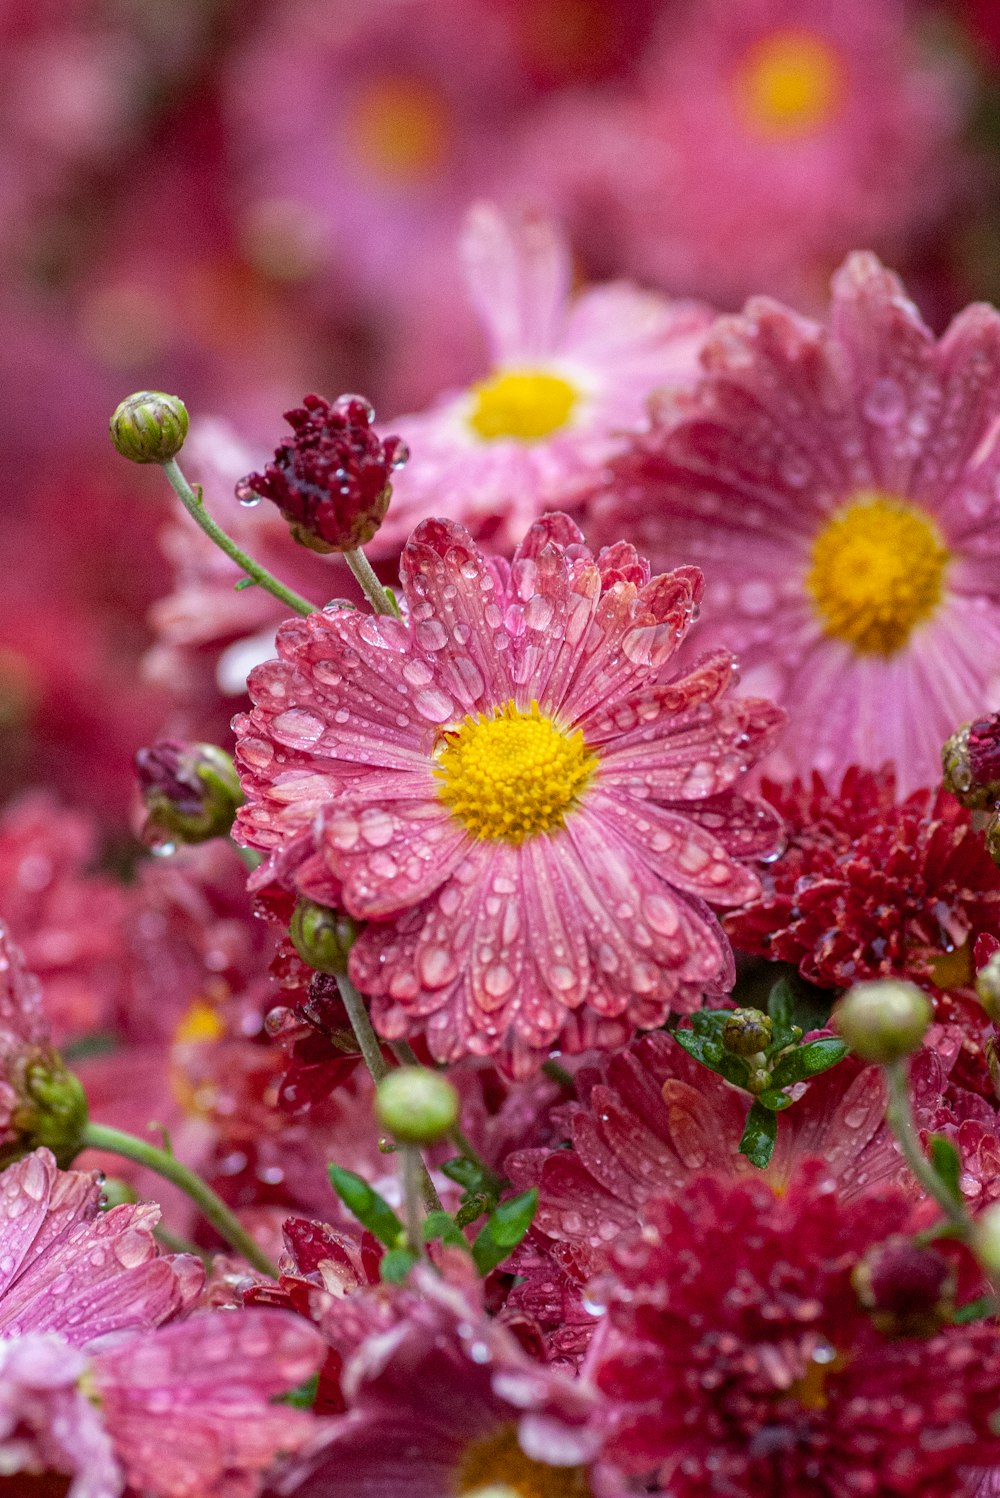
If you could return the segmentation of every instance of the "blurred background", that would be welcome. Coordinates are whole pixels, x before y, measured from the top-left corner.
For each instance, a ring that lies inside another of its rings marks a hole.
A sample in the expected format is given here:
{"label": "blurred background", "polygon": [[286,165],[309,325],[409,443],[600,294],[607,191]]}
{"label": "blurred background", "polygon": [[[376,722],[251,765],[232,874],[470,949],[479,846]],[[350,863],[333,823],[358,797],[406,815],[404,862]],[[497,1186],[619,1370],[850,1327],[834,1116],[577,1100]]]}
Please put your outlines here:
{"label": "blurred background", "polygon": [[[307,392],[364,391],[385,425],[484,368],[485,350],[456,273],[456,238],[467,207],[481,198],[552,211],[570,234],[579,282],[619,277],[728,310],[761,292],[821,314],[830,273],[851,247],[871,247],[899,271],[936,329],[970,299],[1000,299],[1000,7],[995,0],[500,0],[0,0],[0,416],[3,483],[0,493],[0,798],[39,784],[96,815],[105,844],[127,835],[133,750],[163,729],[221,733],[239,698],[220,689],[236,625],[198,623],[212,565],[173,520],[162,475],[122,463],[106,440],[109,412],[132,389],[152,387],[182,394],[194,418],[213,418],[220,501],[239,523],[224,443],[239,440],[257,461],[281,436],[281,412]],[[290,570],[302,565],[280,524],[275,546]]]}

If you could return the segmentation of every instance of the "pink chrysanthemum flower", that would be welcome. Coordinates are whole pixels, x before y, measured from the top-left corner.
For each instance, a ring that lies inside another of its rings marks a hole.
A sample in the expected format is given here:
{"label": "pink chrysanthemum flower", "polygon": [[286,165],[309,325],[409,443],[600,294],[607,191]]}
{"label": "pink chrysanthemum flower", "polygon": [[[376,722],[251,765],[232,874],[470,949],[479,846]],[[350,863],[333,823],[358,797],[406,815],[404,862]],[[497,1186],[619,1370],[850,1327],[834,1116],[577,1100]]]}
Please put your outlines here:
{"label": "pink chrysanthemum flower", "polygon": [[821,327],[766,299],[752,300],[743,315],[719,322],[703,353],[704,374],[693,396],[661,402],[650,433],[638,437],[597,506],[595,533],[631,535],[660,566],[682,558],[706,569],[706,634],[738,651],[749,682],[790,705],[790,727],[783,744],[783,768],[837,774],[853,763],[875,766],[892,759],[904,793],[940,778],[940,745],[957,724],[992,706],[1000,693],[1000,532],[997,525],[1000,460],[1000,314],[986,305],[969,306],[936,341],[897,279],[868,254],[853,254],[834,277],[830,326]]}
{"label": "pink chrysanthemum flower", "polygon": [[922,53],[906,0],[843,0],[833,7],[822,0],[682,0],[663,9],[662,23],[632,95],[605,103],[592,96],[558,101],[549,121],[527,135],[522,170],[530,180],[545,184],[585,240],[613,236],[619,262],[644,280],[731,307],[753,292],[767,292],[807,306],[817,303],[830,270],[852,246],[869,245],[894,258],[921,236],[955,198],[960,175],[958,140],[968,90],[954,59],[941,47]]}
{"label": "pink chrysanthemum flower", "polygon": [[[486,1317],[474,1286],[449,1282],[426,1267],[413,1272],[409,1284],[381,1313],[382,1326],[365,1338],[346,1361],[343,1382],[348,1411],[272,1484],[279,1498],[449,1498],[460,1495],[522,1495],[531,1498],[591,1498],[587,1470],[601,1439],[590,1421],[593,1391],[527,1356],[511,1332],[497,1320]],[[349,1304],[366,1296],[361,1291],[343,1307],[349,1318],[363,1320],[367,1309]]]}
{"label": "pink chrysanthemum flower", "polygon": [[256,878],[286,877],[304,894],[369,922],[350,954],[351,977],[373,1000],[374,1021],[387,1039],[424,1031],[437,1059],[495,1053],[518,1072],[531,1071],[557,1042],[570,1049],[620,1044],[636,1026],[656,1027],[672,1009],[689,1010],[732,983],[731,954],[709,909],[752,899],[759,881],[737,860],[774,849],[777,820],[734,789],[744,772],[774,741],[783,717],[768,701],[730,698],[733,660],[720,652],[671,675],[671,660],[690,623],[703,584],[692,568],[655,577],[625,542],[593,558],[568,517],[554,515],[533,526],[511,563],[484,557],[463,528],[432,520],[419,526],[401,556],[405,621],[337,609],[285,624],[279,634],[279,659],[257,668],[250,678],[254,712],[235,721],[247,800],[237,822],[244,841],[270,855]]}
{"label": "pink chrysanthemum flower", "polygon": [[94,1174],[58,1171],[51,1154],[41,1149],[0,1175],[0,1472],[25,1475],[60,1474],[73,1480],[57,1489],[69,1498],[117,1498],[128,1486],[164,1498],[253,1498],[261,1475],[279,1452],[296,1450],[315,1430],[310,1416],[268,1402],[313,1374],[326,1355],[320,1336],[305,1321],[280,1311],[216,1312],[160,1325],[188,1309],[202,1284],[201,1266],[192,1258],[159,1256],[152,1232],[160,1212],[154,1205],[122,1205],[102,1213],[100,1184]]}
{"label": "pink chrysanthemum flower", "polygon": [[446,393],[425,413],[395,419],[392,424],[412,453],[406,468],[393,478],[393,503],[375,544],[376,554],[395,555],[417,521],[446,511],[497,548],[510,551],[529,523],[546,509],[569,509],[608,459],[624,445],[620,430],[643,422],[646,399],[656,386],[690,386],[697,372],[697,354],[711,319],[707,310],[692,304],[673,302],[621,282],[597,286],[571,297],[572,266],[569,248],[554,224],[535,215],[505,216],[493,204],[481,203],[470,209],[459,248],[467,295],[488,334],[492,368],[468,389]]}
{"label": "pink chrysanthemum flower", "polygon": [[888,1194],[843,1203],[821,1172],[804,1174],[779,1201],[766,1185],[700,1179],[682,1197],[649,1205],[645,1230],[615,1249],[617,1287],[611,1294],[607,1332],[595,1345],[590,1372],[610,1402],[607,1458],[647,1481],[643,1491],[679,1498],[776,1498],[817,1492],[840,1498],[862,1493],[868,1498],[959,1498],[975,1491],[978,1478],[962,1479],[961,1470],[995,1465],[1000,1455],[994,1419],[1000,1373],[1000,1337],[991,1323],[938,1327],[947,1316],[947,1262],[935,1251],[918,1250],[896,1236],[909,1226],[906,1199]]}

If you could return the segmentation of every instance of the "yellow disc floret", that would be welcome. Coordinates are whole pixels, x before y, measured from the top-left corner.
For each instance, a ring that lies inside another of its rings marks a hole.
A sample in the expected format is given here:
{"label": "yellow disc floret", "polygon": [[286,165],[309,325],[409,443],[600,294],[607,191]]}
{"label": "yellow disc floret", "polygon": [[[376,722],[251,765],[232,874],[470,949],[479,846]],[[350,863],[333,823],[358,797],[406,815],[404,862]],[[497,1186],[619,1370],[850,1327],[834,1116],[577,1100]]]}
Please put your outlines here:
{"label": "yellow disc floret", "polygon": [[448,106],[441,93],[420,79],[403,77],[375,77],[357,97],[347,117],[347,131],[354,153],[368,168],[386,181],[404,183],[423,180],[433,175],[442,165],[448,153],[452,127]]}
{"label": "yellow disc floret", "polygon": [[590,1498],[591,1490],[584,1468],[578,1467],[558,1467],[538,1462],[524,1454],[519,1445],[515,1425],[502,1426],[497,1434],[474,1442],[467,1449],[458,1469],[456,1491],[463,1498],[498,1498],[501,1493],[516,1498]]}
{"label": "yellow disc floret", "polygon": [[540,711],[536,702],[527,713],[509,702],[489,715],[467,716],[458,727],[445,733],[437,753],[436,775],[440,781],[439,798],[476,838],[520,844],[527,838],[563,827],[566,814],[576,805],[595,772],[598,758],[586,747],[581,731],[566,733]]}
{"label": "yellow disc floret", "polygon": [[743,113],[756,131],[766,136],[787,139],[811,134],[827,123],[835,113],[843,91],[842,65],[834,49],[822,38],[808,31],[786,29],[760,39],[744,57],[737,79],[737,92]]}
{"label": "yellow disc floret", "polygon": [[468,416],[468,423],[477,436],[486,441],[506,438],[527,442],[540,440],[563,428],[569,423],[579,397],[577,389],[565,378],[545,370],[506,370],[472,386],[474,405]]}
{"label": "yellow disc floret", "polygon": [[861,495],[833,515],[815,540],[806,585],[826,634],[850,643],[859,654],[890,657],[906,645],[915,626],[931,617],[940,602],[949,554],[935,522],[925,511],[888,496],[875,493]]}

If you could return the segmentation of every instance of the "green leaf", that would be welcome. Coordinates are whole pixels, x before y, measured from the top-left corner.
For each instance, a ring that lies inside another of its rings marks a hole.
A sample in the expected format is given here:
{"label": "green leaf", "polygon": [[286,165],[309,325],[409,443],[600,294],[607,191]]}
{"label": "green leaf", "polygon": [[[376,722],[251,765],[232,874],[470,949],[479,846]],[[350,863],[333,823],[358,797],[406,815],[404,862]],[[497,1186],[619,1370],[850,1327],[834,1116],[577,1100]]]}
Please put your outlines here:
{"label": "green leaf", "polygon": [[838,1037],[823,1037],[800,1046],[780,1057],[773,1069],[773,1079],[775,1087],[785,1087],[820,1074],[837,1064],[847,1053],[847,1045]]}
{"label": "green leaf", "polygon": [[380,1263],[380,1275],[383,1282],[400,1283],[405,1279],[418,1259],[418,1255],[408,1248],[401,1247],[392,1249],[384,1255]]}
{"label": "green leaf", "polygon": [[965,1203],[959,1185],[961,1166],[959,1153],[953,1144],[945,1135],[934,1134],[929,1137],[929,1152],[931,1163],[935,1172],[953,1199],[960,1203]]}
{"label": "green leaf", "polygon": [[711,1010],[703,1009],[694,1012],[689,1017],[691,1028],[696,1034],[716,1037],[721,1039],[721,1034],[732,1012],[728,1010]]}
{"label": "green leaf", "polygon": [[773,1023],[775,1030],[790,1030],[795,1020],[795,994],[788,977],[782,977],[771,988],[768,998],[767,1011]]}
{"label": "green leaf", "polygon": [[423,1224],[423,1235],[425,1243],[439,1239],[450,1245],[468,1248],[467,1241],[451,1216],[445,1211],[432,1211],[427,1214]]}
{"label": "green leaf", "polygon": [[696,1060],[718,1074],[721,1074],[720,1065],[723,1049],[720,1041],[692,1030],[676,1030],[673,1038]]}
{"label": "green leaf", "polygon": [[443,1163],[439,1168],[447,1177],[471,1191],[481,1189],[481,1183],[482,1173],[477,1165],[472,1161],[463,1156],[458,1156]]}
{"label": "green leaf", "polygon": [[750,1069],[747,1061],[743,1058],[728,1052],[722,1051],[717,1065],[713,1069],[731,1083],[746,1090],[750,1074]]}
{"label": "green leaf", "polygon": [[317,1373],[295,1388],[276,1398],[275,1403],[283,1404],[296,1408],[311,1409],[314,1403],[319,1383],[319,1374]]}
{"label": "green leaf", "polygon": [[394,1249],[405,1240],[405,1232],[402,1224],[387,1202],[359,1176],[332,1163],[328,1168],[329,1179],[334,1190],[351,1213],[380,1241],[390,1249]]}
{"label": "green leaf", "polygon": [[763,1169],[769,1164],[777,1137],[777,1115],[761,1105],[758,1098],[753,1104],[748,1114],[745,1127],[739,1145],[739,1152],[743,1154],[757,1167]]}
{"label": "green leaf", "polygon": [[530,1227],[537,1209],[538,1197],[537,1187],[499,1203],[472,1245],[472,1254],[480,1275],[485,1276],[505,1259],[522,1240]]}
{"label": "green leaf", "polygon": [[996,1315],[996,1303],[992,1295],[985,1295],[956,1309],[952,1317],[952,1323],[958,1325],[964,1325]]}
{"label": "green leaf", "polygon": [[783,1111],[792,1105],[794,1100],[787,1094],[774,1088],[770,1088],[757,1095],[756,1100],[761,1106],[771,1112]]}

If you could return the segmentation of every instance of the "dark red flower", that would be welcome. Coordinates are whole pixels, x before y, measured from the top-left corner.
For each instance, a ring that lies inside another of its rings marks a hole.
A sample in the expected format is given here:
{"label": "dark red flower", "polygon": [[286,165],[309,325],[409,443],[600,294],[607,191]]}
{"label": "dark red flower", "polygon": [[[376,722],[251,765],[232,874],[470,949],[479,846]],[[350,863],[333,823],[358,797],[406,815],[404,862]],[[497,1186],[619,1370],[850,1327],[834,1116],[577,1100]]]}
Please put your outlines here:
{"label": "dark red flower", "polygon": [[878,1330],[851,1280],[867,1253],[905,1227],[910,1209],[900,1194],[863,1197],[845,1205],[820,1168],[804,1173],[781,1200],[762,1182],[736,1184],[702,1177],[683,1196],[647,1204],[644,1232],[615,1246],[607,1334],[596,1348],[591,1371],[610,1404],[607,1457],[628,1474],[655,1474],[653,1491],[677,1498],[781,1498],[820,1494],[827,1498],[955,1498],[975,1490],[976,1478],[962,1479],[960,1469],[982,1468],[1000,1460],[1000,1439],[992,1425],[1000,1400],[1000,1336],[991,1322],[949,1327],[932,1336],[887,1336]]}
{"label": "dark red flower", "polygon": [[276,449],[274,459],[262,473],[252,473],[237,485],[237,494],[244,502],[257,496],[271,500],[284,514],[296,539],[316,551],[349,551],[366,543],[375,535],[385,515],[391,495],[390,476],[407,458],[406,446],[399,437],[380,438],[371,428],[374,413],[368,402],[359,396],[342,396],[332,403],[313,393],[304,398],[303,405],[284,414],[295,435]]}
{"label": "dark red flower", "polygon": [[889,766],[873,773],[851,767],[836,793],[818,776],[786,786],[765,783],[764,794],[784,818],[788,841],[783,857],[762,872],[764,894],[725,920],[730,939],[743,951],[794,963],[806,978],[829,988],[892,975],[957,988],[971,979],[971,968],[956,957],[971,936],[996,927],[1000,913],[1000,877],[966,811],[945,791],[920,790],[897,802],[894,775]]}

